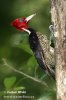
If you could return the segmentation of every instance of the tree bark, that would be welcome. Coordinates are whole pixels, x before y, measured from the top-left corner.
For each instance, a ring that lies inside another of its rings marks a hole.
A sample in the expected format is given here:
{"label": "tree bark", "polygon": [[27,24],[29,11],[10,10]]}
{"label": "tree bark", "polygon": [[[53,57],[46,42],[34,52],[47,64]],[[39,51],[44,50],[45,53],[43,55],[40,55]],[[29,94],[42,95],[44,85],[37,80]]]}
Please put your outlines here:
{"label": "tree bark", "polygon": [[51,0],[51,19],[54,26],[54,30],[55,42],[55,52],[56,66],[56,80],[57,94],[57,100],[66,100],[66,0]]}

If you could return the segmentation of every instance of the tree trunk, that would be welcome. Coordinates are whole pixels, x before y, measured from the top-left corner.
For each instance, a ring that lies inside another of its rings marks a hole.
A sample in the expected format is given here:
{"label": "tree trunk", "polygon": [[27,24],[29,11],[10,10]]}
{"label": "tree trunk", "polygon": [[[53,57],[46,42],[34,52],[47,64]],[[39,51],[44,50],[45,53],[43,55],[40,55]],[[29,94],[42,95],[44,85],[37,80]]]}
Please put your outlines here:
{"label": "tree trunk", "polygon": [[55,54],[56,56],[55,55],[56,61],[56,80],[57,94],[57,100],[66,100],[66,0],[51,0],[51,19],[54,26],[54,30],[55,42]]}

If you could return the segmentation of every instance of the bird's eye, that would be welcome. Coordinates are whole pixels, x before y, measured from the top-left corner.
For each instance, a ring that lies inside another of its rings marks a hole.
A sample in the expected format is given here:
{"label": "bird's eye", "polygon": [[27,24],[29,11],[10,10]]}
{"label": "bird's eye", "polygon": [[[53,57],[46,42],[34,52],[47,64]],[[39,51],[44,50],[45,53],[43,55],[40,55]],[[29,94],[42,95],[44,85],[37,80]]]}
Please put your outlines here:
{"label": "bird's eye", "polygon": [[21,19],[19,19],[19,22],[23,22],[23,20]]}

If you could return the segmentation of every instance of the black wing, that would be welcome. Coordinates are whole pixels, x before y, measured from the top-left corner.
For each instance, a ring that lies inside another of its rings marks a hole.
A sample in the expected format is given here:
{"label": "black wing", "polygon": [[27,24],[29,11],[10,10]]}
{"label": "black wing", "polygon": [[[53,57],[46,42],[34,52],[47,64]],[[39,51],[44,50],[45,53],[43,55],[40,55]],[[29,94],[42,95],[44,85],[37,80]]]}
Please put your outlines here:
{"label": "black wing", "polygon": [[46,65],[45,60],[45,59],[43,51],[40,45],[41,44],[39,44],[35,52],[34,53],[36,59],[39,65],[47,74],[52,76],[55,81],[55,74],[53,70],[53,69],[50,68],[49,70],[49,67]]}

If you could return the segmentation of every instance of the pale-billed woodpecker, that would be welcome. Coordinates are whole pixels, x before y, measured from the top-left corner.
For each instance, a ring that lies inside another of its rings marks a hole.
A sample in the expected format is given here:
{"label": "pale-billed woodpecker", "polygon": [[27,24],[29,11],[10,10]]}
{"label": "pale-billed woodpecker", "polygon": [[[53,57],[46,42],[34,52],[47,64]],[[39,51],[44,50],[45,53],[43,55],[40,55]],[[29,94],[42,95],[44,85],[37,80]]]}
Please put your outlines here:
{"label": "pale-billed woodpecker", "polygon": [[39,32],[38,32],[32,28],[28,26],[28,22],[37,14],[33,14],[25,18],[18,18],[13,21],[12,21],[11,25],[15,27],[19,30],[22,31],[26,31],[29,35],[29,40],[30,48],[31,48],[38,63],[41,68],[49,75],[51,75],[55,80],[55,74],[54,67],[55,63],[54,54],[54,50],[50,45],[50,43],[48,39],[47,40],[47,36]]}

